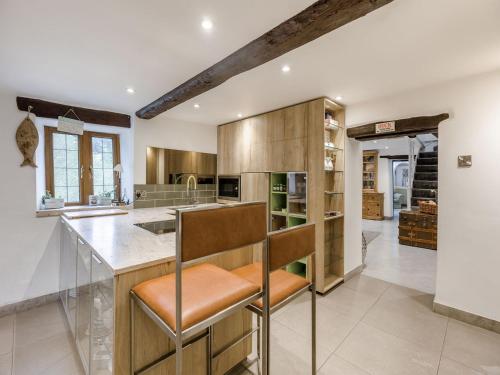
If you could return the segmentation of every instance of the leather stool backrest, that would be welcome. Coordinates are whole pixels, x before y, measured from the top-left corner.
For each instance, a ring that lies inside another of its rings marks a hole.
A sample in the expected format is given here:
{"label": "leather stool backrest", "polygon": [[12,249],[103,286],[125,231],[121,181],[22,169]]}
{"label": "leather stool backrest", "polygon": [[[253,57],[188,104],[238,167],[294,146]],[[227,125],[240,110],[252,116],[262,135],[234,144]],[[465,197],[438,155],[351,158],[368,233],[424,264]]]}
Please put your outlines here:
{"label": "leather stool backrest", "polygon": [[268,235],[269,267],[269,271],[271,272],[295,261],[305,257],[315,252],[315,224],[305,224],[299,226],[286,229],[279,231],[273,232]]}
{"label": "leather stool backrest", "polygon": [[177,221],[180,226],[180,234],[177,230],[177,236],[180,236],[180,248],[176,251],[182,262],[187,262],[219,253],[225,251],[235,249],[265,241],[267,234],[267,214],[265,202],[253,202],[232,205],[223,207],[206,208],[182,211],[178,211],[178,217]]}

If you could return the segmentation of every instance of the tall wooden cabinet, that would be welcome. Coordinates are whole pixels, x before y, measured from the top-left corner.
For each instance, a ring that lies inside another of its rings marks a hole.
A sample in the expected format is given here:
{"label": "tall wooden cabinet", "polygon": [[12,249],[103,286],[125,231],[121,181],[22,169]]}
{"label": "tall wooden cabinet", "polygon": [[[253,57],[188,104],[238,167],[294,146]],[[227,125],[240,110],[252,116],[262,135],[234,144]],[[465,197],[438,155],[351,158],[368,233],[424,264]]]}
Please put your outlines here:
{"label": "tall wooden cabinet", "polygon": [[363,174],[362,178],[363,184],[362,215],[363,219],[374,220],[384,220],[384,194],[378,192],[378,161],[379,153],[375,150],[363,151]]}
{"label": "tall wooden cabinet", "polygon": [[[281,216],[287,218],[284,224],[277,221],[269,223],[275,228],[287,226],[291,216],[290,222],[314,222],[316,226],[316,271],[317,288],[320,293],[326,292],[334,286],[343,281],[344,271],[344,162],[345,122],[344,107],[326,98],[320,98],[314,100],[219,126],[218,137],[217,173],[221,175],[238,174],[242,176],[241,192],[243,200],[264,196],[262,192],[268,189],[266,200],[270,206],[275,195],[278,200],[279,191],[272,195],[272,187],[281,176],[288,176],[288,171],[307,176],[306,210],[295,215],[289,215],[288,205],[285,212],[281,211]],[[309,277],[310,259],[305,262],[306,273]],[[246,189],[256,190],[257,193],[246,191]],[[304,272],[303,267],[298,267],[300,273]],[[266,188],[259,185],[267,183]]]}

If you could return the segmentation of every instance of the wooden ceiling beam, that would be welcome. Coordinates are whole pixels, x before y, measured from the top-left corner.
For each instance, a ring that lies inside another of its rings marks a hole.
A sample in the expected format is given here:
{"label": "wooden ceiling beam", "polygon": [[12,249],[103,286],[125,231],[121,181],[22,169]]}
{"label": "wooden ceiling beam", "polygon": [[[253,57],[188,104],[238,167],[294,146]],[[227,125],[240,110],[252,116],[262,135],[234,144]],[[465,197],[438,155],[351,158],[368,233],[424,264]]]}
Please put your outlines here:
{"label": "wooden ceiling beam", "polygon": [[449,118],[449,114],[445,113],[433,116],[424,116],[388,121],[388,122],[395,122],[395,131],[384,133],[376,133],[376,125],[387,122],[387,121],[382,121],[359,126],[353,127],[347,129],[347,136],[362,141],[378,139],[394,138],[398,137],[407,136],[411,137],[419,134],[432,133],[436,133],[439,123]]}
{"label": "wooden ceiling beam", "polygon": [[[80,120],[86,123],[90,123],[100,125],[105,125],[129,128],[131,127],[131,119],[130,115],[106,111],[84,108],[46,101],[42,100],[23,97],[17,97],[16,100],[18,109],[22,111],[28,111],[28,107],[31,106],[32,108],[31,112],[40,117],[57,119],[60,116],[64,116],[71,108],[75,112]],[[68,117],[74,118],[74,116],[68,115]]]}
{"label": "wooden ceiling beam", "polygon": [[321,0],[316,2],[301,12],[246,45],[230,55],[136,112],[138,118],[150,119],[186,101],[218,86],[230,78],[268,62],[346,24],[351,22],[393,1],[393,0]]}

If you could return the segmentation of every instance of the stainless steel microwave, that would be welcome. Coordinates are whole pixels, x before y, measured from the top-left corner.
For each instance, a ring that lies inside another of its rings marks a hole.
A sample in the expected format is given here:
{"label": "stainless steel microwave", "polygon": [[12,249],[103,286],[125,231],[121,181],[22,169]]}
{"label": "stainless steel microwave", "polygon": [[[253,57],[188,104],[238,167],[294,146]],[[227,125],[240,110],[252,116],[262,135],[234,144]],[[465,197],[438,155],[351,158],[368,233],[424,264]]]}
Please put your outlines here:
{"label": "stainless steel microwave", "polygon": [[225,176],[218,176],[217,186],[218,196],[219,199],[228,200],[241,201],[240,182],[241,180],[239,175],[227,175]]}

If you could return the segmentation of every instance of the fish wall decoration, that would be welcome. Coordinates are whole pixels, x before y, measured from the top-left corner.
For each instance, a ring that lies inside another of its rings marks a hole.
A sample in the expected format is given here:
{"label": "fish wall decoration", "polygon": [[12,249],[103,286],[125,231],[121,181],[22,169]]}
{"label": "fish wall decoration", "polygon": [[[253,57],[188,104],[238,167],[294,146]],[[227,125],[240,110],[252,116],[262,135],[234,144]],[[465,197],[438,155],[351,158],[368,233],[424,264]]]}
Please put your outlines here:
{"label": "fish wall decoration", "polygon": [[31,105],[28,109],[28,113],[27,117],[23,120],[17,129],[16,134],[16,140],[18,147],[24,158],[21,166],[31,166],[36,168],[37,166],[34,160],[34,155],[36,150],[39,143],[39,136],[36,127],[32,121],[29,117],[32,108]]}

